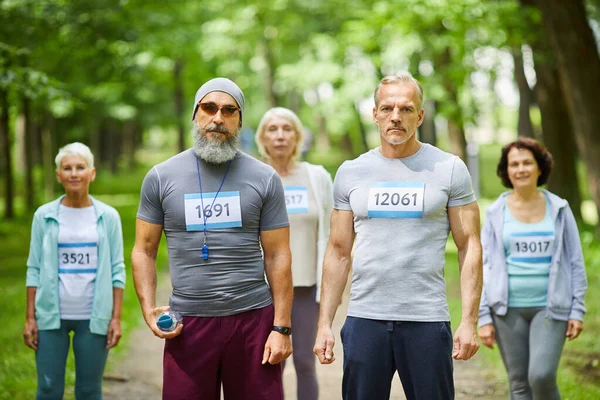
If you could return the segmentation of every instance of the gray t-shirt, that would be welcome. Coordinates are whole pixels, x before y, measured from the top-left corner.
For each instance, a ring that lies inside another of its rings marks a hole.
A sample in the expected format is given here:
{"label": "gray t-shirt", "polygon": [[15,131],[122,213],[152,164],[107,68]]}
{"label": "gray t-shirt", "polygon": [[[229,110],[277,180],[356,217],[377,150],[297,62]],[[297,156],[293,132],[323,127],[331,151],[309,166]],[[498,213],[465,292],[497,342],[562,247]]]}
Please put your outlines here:
{"label": "gray t-shirt", "polygon": [[[150,223],[163,225],[168,247],[170,272],[173,290],[170,300],[171,308],[185,315],[200,316],[225,316],[263,307],[272,303],[270,291],[264,276],[264,263],[260,242],[260,232],[289,226],[282,183],[273,168],[239,151],[232,162],[216,201],[215,196],[223,179],[228,163],[215,165],[199,161],[203,197],[200,196],[200,185],[195,155],[191,148],[152,168],[143,181],[137,218]],[[204,220],[202,211],[212,206],[212,215],[206,212],[208,259],[202,259]]]}
{"label": "gray t-shirt", "polygon": [[446,299],[444,275],[445,248],[449,232],[448,207],[460,206],[475,202],[471,179],[465,164],[457,157],[425,143],[415,154],[407,158],[389,159],[381,155],[379,148],[370,151],[353,160],[344,162],[337,172],[334,183],[334,208],[338,210],[349,210],[353,212],[356,241],[353,258],[353,270],[351,296],[348,311],[349,316],[381,320],[434,322],[450,320]]}

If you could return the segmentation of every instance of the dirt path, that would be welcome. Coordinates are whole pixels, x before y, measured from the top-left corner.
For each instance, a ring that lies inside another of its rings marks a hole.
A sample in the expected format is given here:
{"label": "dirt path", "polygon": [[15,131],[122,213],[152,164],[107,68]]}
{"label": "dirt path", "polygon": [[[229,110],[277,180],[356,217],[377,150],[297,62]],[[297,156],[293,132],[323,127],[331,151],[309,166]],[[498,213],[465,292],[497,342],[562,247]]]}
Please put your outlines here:
{"label": "dirt path", "polygon": [[[104,385],[104,400],[152,400],[161,398],[163,341],[155,337],[141,319],[141,325],[131,333],[128,352],[116,369],[106,374]],[[505,389],[496,381],[494,376],[482,366],[481,360],[477,356],[467,362],[455,362],[455,377],[456,399],[465,400],[485,399],[490,400],[504,400],[506,396]],[[334,324],[334,332],[336,332],[336,362],[331,365],[321,365],[317,363],[317,369],[321,399],[334,400],[341,399],[342,359],[341,342],[339,338],[339,332],[344,321],[348,298],[348,292],[346,292],[343,303],[338,311]],[[296,400],[296,380],[292,362],[289,362],[284,372],[284,390],[286,400]],[[167,304],[169,294],[171,289],[167,278],[162,280],[157,296],[158,304]],[[405,399],[397,374],[393,382],[391,400]]]}

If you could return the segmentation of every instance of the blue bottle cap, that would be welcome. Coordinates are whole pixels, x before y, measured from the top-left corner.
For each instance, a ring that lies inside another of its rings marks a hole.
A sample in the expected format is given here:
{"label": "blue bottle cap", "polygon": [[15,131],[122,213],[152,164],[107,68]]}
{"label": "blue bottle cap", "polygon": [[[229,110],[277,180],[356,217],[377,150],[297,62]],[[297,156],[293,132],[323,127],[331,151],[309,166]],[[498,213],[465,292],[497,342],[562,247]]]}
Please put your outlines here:
{"label": "blue bottle cap", "polygon": [[172,325],[173,321],[172,317],[168,314],[163,314],[161,315],[160,315],[157,321],[157,323],[158,327],[164,330],[169,329]]}

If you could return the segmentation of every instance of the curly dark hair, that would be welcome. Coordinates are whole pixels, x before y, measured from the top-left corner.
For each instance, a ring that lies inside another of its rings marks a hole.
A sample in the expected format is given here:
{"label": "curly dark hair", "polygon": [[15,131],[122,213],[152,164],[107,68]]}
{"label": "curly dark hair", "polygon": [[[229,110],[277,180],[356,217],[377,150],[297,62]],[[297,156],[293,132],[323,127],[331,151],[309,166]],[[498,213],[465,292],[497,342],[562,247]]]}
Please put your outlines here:
{"label": "curly dark hair", "polygon": [[518,139],[504,146],[502,150],[501,157],[497,166],[497,174],[501,179],[504,186],[508,188],[514,188],[508,176],[508,154],[512,148],[525,149],[531,151],[536,161],[541,172],[537,182],[537,187],[546,184],[552,170],[554,164],[552,154],[540,143],[533,139],[525,137],[519,137]]}

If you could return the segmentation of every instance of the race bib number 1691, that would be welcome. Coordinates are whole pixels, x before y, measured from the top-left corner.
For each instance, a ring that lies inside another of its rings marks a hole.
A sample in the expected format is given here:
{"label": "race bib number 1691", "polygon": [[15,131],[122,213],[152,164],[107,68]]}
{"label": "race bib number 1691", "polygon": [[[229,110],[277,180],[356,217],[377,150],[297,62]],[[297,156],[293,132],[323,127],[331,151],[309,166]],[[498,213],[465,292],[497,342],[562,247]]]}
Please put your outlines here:
{"label": "race bib number 1691", "polygon": [[379,182],[371,186],[368,197],[368,218],[423,218],[424,205],[425,182]]}
{"label": "race bib number 1691", "polygon": [[240,200],[240,195],[239,191],[230,191],[232,192],[209,193],[204,193],[202,196],[198,193],[184,194],[184,200],[186,231],[193,231],[203,230],[206,222],[206,229],[219,229],[237,227],[242,227],[242,222]]}

